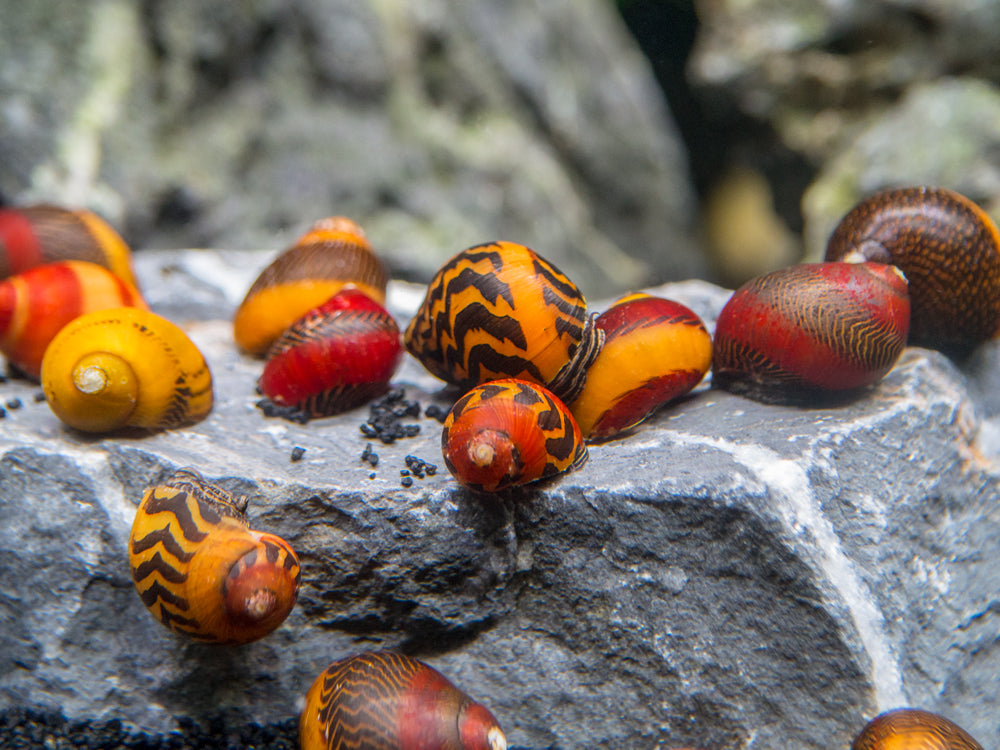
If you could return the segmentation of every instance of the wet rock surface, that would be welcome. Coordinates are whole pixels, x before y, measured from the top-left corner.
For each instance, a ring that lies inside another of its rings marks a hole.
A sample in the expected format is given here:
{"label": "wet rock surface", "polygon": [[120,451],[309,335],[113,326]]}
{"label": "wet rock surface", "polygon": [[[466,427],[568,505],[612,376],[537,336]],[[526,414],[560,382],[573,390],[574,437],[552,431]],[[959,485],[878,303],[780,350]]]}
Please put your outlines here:
{"label": "wet rock surface", "polygon": [[[460,488],[442,466],[439,421],[423,414],[428,406],[446,408],[454,396],[408,358],[394,382],[422,411],[402,420],[420,427],[418,435],[385,443],[361,434],[369,408],[303,424],[262,416],[253,386],[262,364],[234,352],[228,316],[257,269],[245,256],[195,252],[140,258],[140,275],[152,306],[186,328],[205,353],[215,376],[217,406],[206,421],[185,430],[143,436],[89,437],[66,430],[34,395],[38,387],[13,379],[0,386],[3,401],[21,399],[0,425],[0,711],[60,712],[72,721],[121,721],[130,732],[183,734],[183,726],[259,726],[275,731],[270,747],[285,747],[306,688],[330,661],[367,648],[393,646],[428,661],[496,713],[513,746],[528,748],[691,746],[718,748],[844,746],[876,711],[906,704],[939,711],[961,724],[986,747],[997,743],[995,676],[1000,670],[997,561],[1000,557],[1000,490],[993,410],[969,396],[991,391],[990,349],[963,370],[937,353],[911,348],[881,384],[850,404],[816,409],[767,406],[703,386],[624,438],[591,447],[589,463],[572,474],[502,497],[481,497]],[[184,465],[233,492],[249,496],[251,525],[282,535],[300,554],[304,582],[297,607],[283,626],[258,643],[232,649],[199,645],[170,634],[150,617],[132,587],[125,548],[132,517],[144,489]],[[710,324],[728,292],[698,281],[659,290],[693,307]],[[422,288],[393,283],[389,306],[402,322],[419,300]],[[439,466],[402,486],[408,455]],[[369,443],[379,462],[361,459]]]}

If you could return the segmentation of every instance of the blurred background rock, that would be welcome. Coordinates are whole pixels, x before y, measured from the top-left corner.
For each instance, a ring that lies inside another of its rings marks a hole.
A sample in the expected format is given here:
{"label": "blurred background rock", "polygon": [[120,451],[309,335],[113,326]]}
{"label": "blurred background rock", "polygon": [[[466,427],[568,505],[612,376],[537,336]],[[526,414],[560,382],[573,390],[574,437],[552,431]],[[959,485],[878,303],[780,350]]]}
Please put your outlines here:
{"label": "blurred background rock", "polygon": [[1000,202],[1000,0],[846,0],[818,3],[811,0],[428,0],[178,0],[0,1],[0,194],[12,204],[46,201],[93,208],[118,227],[136,249],[200,246],[281,250],[322,215],[346,214],[361,222],[397,277],[425,282],[444,260],[466,246],[497,238],[527,243],[564,269],[591,298],[693,276],[731,285],[803,257],[816,259],[834,222],[862,196],[885,186],[928,182],[958,189],[996,213]]}

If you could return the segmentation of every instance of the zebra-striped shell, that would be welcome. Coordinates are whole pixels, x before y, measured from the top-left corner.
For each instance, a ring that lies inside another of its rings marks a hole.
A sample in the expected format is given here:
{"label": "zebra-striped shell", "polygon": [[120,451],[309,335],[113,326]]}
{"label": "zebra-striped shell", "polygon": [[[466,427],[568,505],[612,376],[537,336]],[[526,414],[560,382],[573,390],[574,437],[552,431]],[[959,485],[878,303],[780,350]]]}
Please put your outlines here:
{"label": "zebra-striped shell", "polygon": [[273,345],[258,385],[261,392],[278,405],[295,407],[313,417],[329,416],[360,405],[385,392],[402,356],[399,329],[395,321],[383,307],[358,290],[345,289],[295,322]]}
{"label": "zebra-striped shell", "polygon": [[865,260],[896,265],[908,279],[912,310],[909,338],[910,344],[938,349],[954,356],[963,357],[981,343],[1000,335],[1000,232],[991,218],[971,200],[955,192],[941,188],[913,187],[878,193],[862,201],[844,216],[830,237],[826,251],[826,260]]}
{"label": "zebra-striped shell", "polygon": [[380,304],[384,304],[388,273],[375,253],[360,226],[345,217],[331,217],[318,222],[261,272],[246,294],[234,317],[234,338],[241,349],[255,355],[264,355],[273,342],[294,322],[344,288],[353,287],[359,289]]}
{"label": "zebra-striped shell", "polygon": [[571,413],[560,400],[543,386],[515,379],[501,379],[474,387],[454,404],[445,420],[442,436],[442,448],[445,462],[449,470],[460,483],[474,490],[492,492],[546,478],[580,467],[589,456],[580,429]]}
{"label": "zebra-striped shell", "polygon": [[87,313],[73,320],[60,331],[46,349],[41,368],[41,383],[49,405],[58,418],[71,427],[84,431],[102,433],[128,427],[151,430],[173,428],[196,422],[207,416],[213,405],[212,374],[200,351],[182,330],[169,321],[147,310],[123,307]]}
{"label": "zebra-striped shell", "polygon": [[582,374],[600,347],[600,336],[590,324],[583,295],[561,271],[525,246],[509,242],[495,242],[466,249],[443,266],[431,282],[425,298],[404,334],[405,347],[434,375],[465,390],[486,381],[512,377],[547,386],[562,398],[569,399],[582,384]]}
{"label": "zebra-striped shell", "polygon": [[22,373],[35,381],[39,378],[42,359],[46,348],[62,327],[81,314],[97,310],[125,306],[147,309],[146,304],[135,287],[116,276],[104,267],[85,261],[64,261],[38,266],[0,281],[0,352]]}
{"label": "zebra-striped shell", "polygon": [[713,385],[766,401],[801,401],[833,392],[845,393],[876,383],[892,368],[905,345],[909,318],[909,304],[904,276],[893,266],[871,263],[818,263],[793,266],[753,279],[735,292],[718,315],[713,345]]}
{"label": "zebra-striped shell", "polygon": [[711,338],[702,321],[693,311],[678,302],[645,294],[635,294],[619,300],[597,318],[595,326],[604,332],[604,345],[587,372],[584,387],[574,401],[568,404],[586,439],[602,439],[612,437],[640,423],[663,405],[689,392],[703,379],[711,364],[712,348]]}
{"label": "zebra-striped shell", "polygon": [[131,250],[116,231],[100,217],[88,210],[72,210],[50,205],[38,205],[28,207],[0,209],[0,278],[20,273],[42,264],[66,260],[84,260],[104,266],[128,284],[138,287],[132,267]]}
{"label": "zebra-striped shell", "polygon": [[903,708],[889,711],[876,717],[865,727],[852,744],[852,750],[983,750],[982,746],[959,726],[944,717],[918,709]]}
{"label": "zebra-striped shell", "polygon": [[264,637],[282,623],[295,604],[300,581],[299,561],[291,547],[281,537],[249,529],[245,516],[246,499],[237,499],[191,470],[181,469],[161,484],[147,490],[137,511],[130,535],[129,558],[133,579],[143,603],[157,620],[173,631],[201,641],[216,643],[245,643]]}
{"label": "zebra-striped shell", "polygon": [[306,705],[300,717],[300,745],[302,750],[507,750],[507,741],[496,719],[488,709],[458,689],[439,672],[421,661],[390,651],[377,651],[356,655],[333,663],[318,676],[306,695]]}

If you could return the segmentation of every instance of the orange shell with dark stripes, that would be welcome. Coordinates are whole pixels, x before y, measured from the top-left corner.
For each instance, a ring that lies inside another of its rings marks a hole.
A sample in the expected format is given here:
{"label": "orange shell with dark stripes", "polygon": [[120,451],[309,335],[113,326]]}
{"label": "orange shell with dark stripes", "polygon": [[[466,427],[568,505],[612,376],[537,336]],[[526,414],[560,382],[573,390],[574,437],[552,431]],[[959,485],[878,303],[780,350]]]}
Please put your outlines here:
{"label": "orange shell with dark stripes", "polygon": [[713,385],[765,401],[804,401],[835,392],[848,393],[878,382],[894,365],[905,346],[909,320],[909,303],[905,278],[895,267],[883,264],[834,262],[796,265],[756,278],[735,291],[718,316],[713,343]]}
{"label": "orange shell with dark stripes", "polygon": [[852,750],[983,750],[982,746],[957,724],[941,716],[920,709],[902,708],[881,714],[868,723],[851,745]]}
{"label": "orange shell with dark stripes", "polygon": [[421,661],[390,651],[377,651],[356,655],[333,663],[322,672],[309,689],[300,719],[300,746],[302,750],[507,750],[507,741],[496,719],[488,709],[458,689],[439,672]]}
{"label": "orange shell with dark stripes", "polygon": [[584,297],[572,281],[552,264],[527,247],[511,242],[494,242],[465,249],[447,262],[430,282],[425,299],[405,331],[404,345],[435,376],[464,390],[487,381],[511,377],[544,385],[561,397],[569,400],[582,383],[582,374],[600,347],[600,337],[589,324]]}
{"label": "orange shell with dark stripes", "polygon": [[132,287],[138,287],[132,266],[131,251],[119,234],[102,218],[89,210],[72,210],[52,205],[38,205],[25,207],[0,209],[0,278],[20,273],[42,264],[66,260],[84,260],[104,266]]}
{"label": "orange shell with dark stripes", "polygon": [[604,439],[612,437],[642,422],[663,405],[684,395],[701,382],[711,366],[712,348],[711,337],[700,318],[691,310],[679,302],[646,294],[633,294],[617,301],[596,319],[595,326],[605,334],[603,347],[587,371],[586,381],[578,396],[568,405],[586,439]]}
{"label": "orange shell with dark stripes", "polygon": [[474,490],[493,492],[547,478],[583,466],[588,454],[580,429],[571,413],[559,398],[542,386],[518,379],[502,379],[482,384],[472,389],[455,403],[445,420],[442,435],[442,450],[447,468],[460,483]]}
{"label": "orange shell with dark stripes", "polygon": [[248,291],[236,312],[233,321],[235,341],[242,350],[255,355],[264,355],[273,342],[294,322],[344,288],[351,287],[358,289],[380,304],[384,304],[388,274],[359,225],[345,217],[331,217],[319,221],[261,272]]}
{"label": "orange shell with dark stripes", "polygon": [[938,349],[961,358],[983,342],[1000,336],[1000,233],[994,221],[975,203],[959,193],[942,188],[911,187],[880,192],[862,201],[843,217],[829,239],[825,259],[829,261],[854,259],[893,264],[904,273],[909,283],[911,305],[910,344]]}
{"label": "orange shell with dark stripes", "polygon": [[294,608],[300,583],[299,560],[289,544],[276,535],[250,529],[245,517],[246,499],[238,500],[218,486],[210,484],[194,471],[181,469],[159,485],[147,489],[136,513],[129,540],[129,560],[136,591],[155,619],[173,631],[200,641],[224,644],[245,643],[259,639],[277,628]]}
{"label": "orange shell with dark stripes", "polygon": [[0,351],[20,372],[34,380],[39,379],[42,359],[46,348],[59,331],[76,317],[91,311],[125,306],[149,309],[137,289],[102,266],[84,261],[64,261],[38,266],[0,281]]}

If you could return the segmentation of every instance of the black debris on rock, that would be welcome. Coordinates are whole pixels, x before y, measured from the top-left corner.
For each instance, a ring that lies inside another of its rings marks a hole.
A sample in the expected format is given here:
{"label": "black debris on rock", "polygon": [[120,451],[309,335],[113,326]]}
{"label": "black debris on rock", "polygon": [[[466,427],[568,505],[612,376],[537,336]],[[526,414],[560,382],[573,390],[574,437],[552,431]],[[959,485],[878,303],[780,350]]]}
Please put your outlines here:
{"label": "black debris on rock", "polygon": [[47,401],[44,391],[37,391],[33,397],[35,403],[41,403]]}
{"label": "black debris on rock", "polygon": [[401,480],[401,485],[407,488],[413,486],[413,480],[412,476],[404,476]]}
{"label": "black debris on rock", "polygon": [[368,464],[373,468],[377,468],[379,461],[379,455],[374,451],[371,443],[367,443],[365,448],[361,455],[361,461]]}
{"label": "black debris on rock", "polygon": [[449,410],[446,409],[437,404],[431,404],[426,407],[423,416],[437,420],[438,422],[443,423],[447,417]]}
{"label": "black debris on rock", "polygon": [[295,446],[291,452],[290,458],[291,462],[296,462],[300,461],[303,457],[306,451],[306,449],[300,446]]}
{"label": "black debris on rock", "polygon": [[396,388],[391,390],[384,396],[374,401],[370,406],[370,415],[367,421],[359,427],[365,437],[379,440],[385,444],[391,444],[398,439],[416,436],[420,431],[420,426],[416,424],[406,424],[401,420],[420,416],[421,409],[418,401],[406,399],[404,389]]}
{"label": "black debris on rock", "polygon": [[265,417],[276,417],[285,419],[300,424],[306,424],[310,419],[310,415],[304,411],[295,406],[285,406],[279,405],[267,398],[256,401],[255,406],[262,412]]}
{"label": "black debris on rock", "polygon": [[432,476],[436,474],[437,466],[424,460],[412,455],[407,455],[404,459],[409,471],[407,472],[418,478],[422,479],[426,476]]}
{"label": "black debris on rock", "polygon": [[23,404],[20,398],[14,398],[8,399],[5,403],[6,408],[10,410],[16,410],[21,408]]}

